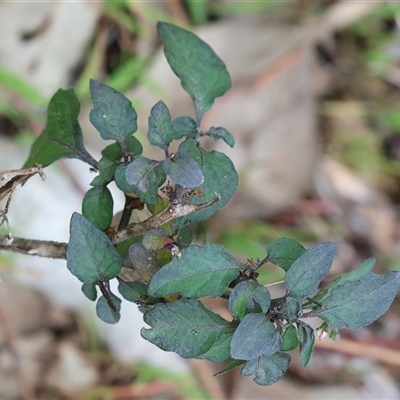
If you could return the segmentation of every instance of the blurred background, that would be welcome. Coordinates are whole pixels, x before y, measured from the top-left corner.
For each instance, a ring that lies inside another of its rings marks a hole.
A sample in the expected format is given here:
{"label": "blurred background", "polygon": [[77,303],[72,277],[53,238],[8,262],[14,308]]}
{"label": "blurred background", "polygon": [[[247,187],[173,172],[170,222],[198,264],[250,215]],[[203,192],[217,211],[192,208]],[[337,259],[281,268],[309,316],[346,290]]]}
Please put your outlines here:
{"label": "blurred background", "polygon": [[[240,260],[263,257],[267,244],[283,236],[294,238],[307,247],[326,240],[337,242],[338,254],[328,279],[354,268],[365,258],[377,257],[376,273],[400,269],[400,5],[390,1],[359,2],[337,1],[238,1],[212,0],[118,1],[92,2],[0,2],[0,171],[22,167],[31,145],[45,125],[47,104],[57,89],[73,87],[81,102],[80,120],[87,149],[98,159],[104,143],[87,118],[91,108],[88,82],[91,77],[115,88],[131,99],[139,117],[139,138],[146,139],[148,111],[161,98],[169,106],[172,117],[194,114],[189,99],[165,61],[155,27],[158,20],[171,22],[195,31],[225,62],[234,82],[231,90],[204,116],[203,126],[225,126],[237,139],[234,150],[218,142],[214,147],[232,157],[240,176],[239,191],[221,213],[196,228],[199,237],[208,231],[214,241],[224,245]],[[0,399],[260,399],[400,399],[400,304],[398,299],[379,321],[358,331],[343,331],[340,342],[318,341],[309,367],[303,370],[295,350],[289,372],[275,386],[261,388],[235,371],[217,378],[212,377],[222,366],[198,360],[183,360],[173,354],[165,353],[140,339],[141,315],[134,304],[123,302],[121,322],[114,326],[102,324],[95,315],[94,305],[81,294],[79,281],[65,269],[65,261],[41,259],[3,251],[0,255]],[[36,176],[15,192],[8,215],[12,235],[45,240],[68,241],[69,218],[74,211],[80,212],[82,198],[94,176],[86,165],[74,160],[64,160],[46,169],[46,182]],[[282,280],[282,272],[269,266],[261,271],[261,280],[266,284]],[[115,213],[122,209],[125,198],[113,187]],[[225,313],[224,304],[212,303],[213,310]],[[143,141],[146,155],[151,155],[152,149]]]}

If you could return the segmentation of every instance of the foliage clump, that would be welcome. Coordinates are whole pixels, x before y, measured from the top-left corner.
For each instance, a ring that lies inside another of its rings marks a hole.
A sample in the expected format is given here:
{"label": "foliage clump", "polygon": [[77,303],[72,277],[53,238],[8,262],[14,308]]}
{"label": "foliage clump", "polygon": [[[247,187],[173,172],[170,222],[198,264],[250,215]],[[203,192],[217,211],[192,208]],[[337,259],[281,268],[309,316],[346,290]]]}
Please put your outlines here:
{"label": "foliage clump", "polygon": [[[46,128],[33,145],[25,169],[38,164],[45,167],[62,158],[79,158],[98,172],[83,200],[81,213],[73,213],[70,224],[70,239],[65,254],[68,270],[82,282],[82,290],[88,299],[97,302],[96,308],[99,318],[108,323],[117,323],[120,317],[121,297],[140,305],[144,311],[144,320],[150,327],[141,331],[143,337],[165,351],[173,351],[186,358],[206,359],[215,362],[231,361],[220,373],[242,365],[242,375],[255,375],[254,380],[261,385],[272,385],[286,373],[291,359],[288,353],[298,347],[304,368],[309,362],[315,343],[315,330],[303,320],[318,316],[323,322],[319,329],[336,341],[340,328],[356,329],[371,323],[387,311],[397,293],[400,283],[400,272],[379,275],[372,273],[374,259],[366,260],[354,271],[341,275],[318,292],[319,284],[328,274],[336,253],[336,245],[330,241],[307,249],[293,239],[283,238],[267,245],[263,258],[244,263],[238,262],[229,251],[219,244],[192,244],[190,226],[215,214],[229,201],[238,186],[238,177],[232,162],[224,153],[203,149],[200,138],[208,136],[234,147],[234,136],[223,127],[211,127],[204,132],[200,127],[202,117],[212,106],[216,97],[222,96],[230,87],[231,80],[224,64],[209,46],[192,33],[168,23],[158,23],[158,34],[164,45],[165,55],[172,69],[193,101],[195,117],[181,116],[172,120],[166,104],[160,100],[151,110],[147,137],[150,144],[164,150],[164,159],[156,160],[142,156],[142,144],[134,136],[137,129],[137,115],[130,100],[114,89],[94,80],[89,83],[93,106],[89,119],[103,139],[114,141],[103,148],[101,160],[95,160],[85,149],[78,119],[80,103],[72,90],[59,90],[50,101]],[[258,269],[269,262],[285,270],[285,294],[279,298],[272,298],[267,288],[258,282]],[[126,205],[117,228],[111,227],[113,216],[113,199],[108,186],[113,180],[126,197]],[[231,319],[227,321],[204,306],[201,297],[226,297]],[[140,223],[129,223],[132,209],[151,211],[151,217]],[[140,278],[135,281],[126,281],[120,271],[124,268],[134,269]],[[119,280],[118,295],[111,292],[109,282],[112,278]],[[176,152],[171,151],[171,144],[179,139],[180,143]]]}

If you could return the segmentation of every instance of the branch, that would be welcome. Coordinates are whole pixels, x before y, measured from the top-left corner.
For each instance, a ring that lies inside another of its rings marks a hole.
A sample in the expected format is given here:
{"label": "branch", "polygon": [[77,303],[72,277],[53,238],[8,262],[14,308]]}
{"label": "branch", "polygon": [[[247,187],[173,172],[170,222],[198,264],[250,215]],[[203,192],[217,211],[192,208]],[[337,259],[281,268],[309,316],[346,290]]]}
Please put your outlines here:
{"label": "branch", "polygon": [[124,229],[111,235],[110,238],[114,245],[118,244],[130,238],[131,237],[144,234],[163,225],[168,222],[180,217],[185,216],[194,212],[202,210],[216,203],[220,199],[220,195],[216,195],[216,197],[212,200],[210,202],[198,205],[192,204],[171,204],[158,213],[153,215],[145,221],[135,224],[130,224]]}
{"label": "branch", "polygon": [[42,257],[57,259],[65,259],[68,244],[59,242],[49,241],[35,240],[19,238],[14,238],[9,235],[0,235],[0,250],[7,250],[29,255],[34,255]]}
{"label": "branch", "polygon": [[[144,234],[163,225],[168,222],[177,218],[188,215],[194,212],[202,210],[216,203],[220,199],[220,195],[216,195],[214,199],[207,203],[198,205],[190,204],[183,204],[169,205],[163,210],[140,223],[128,225],[126,228],[119,232],[114,233],[109,236],[111,241],[115,245],[124,241],[131,237]],[[14,238],[10,235],[0,235],[0,250],[5,250],[18,252],[24,254],[57,259],[65,259],[68,244],[60,242],[36,240],[18,238]]]}

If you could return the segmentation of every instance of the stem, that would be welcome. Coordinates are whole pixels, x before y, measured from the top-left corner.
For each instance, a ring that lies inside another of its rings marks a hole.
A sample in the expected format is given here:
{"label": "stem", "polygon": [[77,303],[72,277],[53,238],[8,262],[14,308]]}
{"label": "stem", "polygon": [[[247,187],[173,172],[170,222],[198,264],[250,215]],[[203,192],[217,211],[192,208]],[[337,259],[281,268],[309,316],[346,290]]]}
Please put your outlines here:
{"label": "stem", "polygon": [[175,189],[173,203],[176,204],[181,204],[183,199],[183,196],[185,189],[182,185],[176,184]]}
{"label": "stem", "polygon": [[87,151],[81,151],[71,145],[60,140],[53,138],[49,139],[67,148],[72,152],[75,154],[76,158],[88,164],[98,171],[99,170],[98,163]]}
{"label": "stem", "polygon": [[314,311],[307,312],[302,314],[301,317],[302,318],[308,318],[315,317],[319,316],[319,314],[318,310],[312,310]]}
{"label": "stem", "polygon": [[37,240],[18,238],[13,238],[8,235],[0,235],[0,250],[7,250],[17,252],[28,255],[34,255],[42,257],[57,259],[65,259],[68,245],[69,244],[60,242]]}
{"label": "stem", "polygon": [[221,198],[218,194],[214,199],[207,203],[199,205],[189,204],[183,204],[169,205],[157,214],[155,214],[146,220],[140,223],[128,225],[125,229],[110,235],[110,239],[114,245],[118,244],[130,238],[130,237],[144,234],[163,225],[168,222],[180,217],[188,215],[196,211],[202,210],[214,204]]}
{"label": "stem", "polygon": [[[141,235],[161,226],[170,221],[175,219],[209,207],[219,200],[221,196],[217,195],[214,199],[202,205],[187,204],[169,205],[159,213],[152,216],[146,220],[135,225],[133,224],[129,225],[124,229],[119,232],[112,233],[109,236],[114,245],[122,242],[133,236]],[[24,254],[57,259],[65,259],[68,244],[59,242],[26,239],[20,238],[12,238],[8,235],[0,235],[0,250],[5,250],[18,252]]]}
{"label": "stem", "polygon": [[115,312],[119,312],[117,308],[113,302],[108,291],[104,282],[99,281],[95,283],[98,285],[98,286],[107,303],[111,309],[111,310]]}
{"label": "stem", "polygon": [[125,194],[125,203],[124,208],[122,211],[122,213],[120,221],[118,226],[117,231],[120,231],[126,227],[129,223],[132,213],[133,209],[129,208],[129,204],[131,203],[131,198],[129,197]]}

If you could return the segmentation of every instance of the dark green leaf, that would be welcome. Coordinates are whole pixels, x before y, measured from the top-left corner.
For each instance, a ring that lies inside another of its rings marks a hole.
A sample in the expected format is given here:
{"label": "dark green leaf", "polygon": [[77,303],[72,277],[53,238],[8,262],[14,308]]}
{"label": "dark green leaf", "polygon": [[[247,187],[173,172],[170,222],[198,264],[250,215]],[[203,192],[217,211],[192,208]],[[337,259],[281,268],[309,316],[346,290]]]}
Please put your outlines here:
{"label": "dark green leaf", "polygon": [[254,381],[259,385],[265,386],[274,384],[285,374],[289,366],[291,360],[290,356],[285,353],[281,352],[276,352],[275,354],[268,356],[261,356],[253,360],[248,361],[245,365],[242,370],[242,375],[247,376],[255,375]]}
{"label": "dark green leaf", "polygon": [[[128,153],[132,155],[136,156],[141,154],[143,150],[142,144],[138,141],[134,135],[131,135],[126,138],[124,146],[124,150]],[[109,145],[101,152],[102,156],[107,157],[115,161],[120,161],[124,154],[119,143],[116,142]]]}
{"label": "dark green leaf", "polygon": [[193,245],[181,250],[181,257],[174,257],[172,261],[159,270],[153,277],[149,286],[149,295],[156,297],[163,297],[175,294],[179,294],[191,298],[198,298],[208,296],[220,296],[226,289],[230,282],[234,280],[238,275],[240,266],[229,252],[222,245],[213,244],[205,246]]}
{"label": "dark green leaf", "polygon": [[225,155],[216,151],[207,151],[198,147],[195,139],[188,139],[179,146],[183,147],[182,151],[188,152],[200,166],[204,176],[204,182],[199,188],[203,192],[203,196],[192,196],[189,201],[191,204],[202,204],[213,200],[218,193],[222,198],[211,206],[205,209],[177,219],[174,223],[178,229],[191,224],[207,219],[212,215],[219,211],[222,207],[226,205],[236,190],[238,183],[238,177],[233,164],[231,160]]}
{"label": "dark green leaf", "polygon": [[103,231],[107,229],[110,225],[113,217],[113,199],[111,193],[107,187],[103,186],[95,186],[87,191],[84,197],[82,205],[82,212],[83,216],[87,218],[91,223],[99,229]]}
{"label": "dark green leaf", "polygon": [[284,351],[290,351],[295,349],[299,344],[299,342],[296,328],[293,325],[289,325],[287,329],[284,332],[282,336],[282,341],[281,350]]}
{"label": "dark green leaf", "polygon": [[30,154],[23,168],[29,167],[37,163],[45,167],[62,158],[78,158],[85,162],[94,161],[84,148],[81,128],[78,122],[78,117],[80,109],[80,104],[73,90],[64,90],[60,89],[55,94],[50,101],[47,113],[47,121],[45,129],[32,145]]}
{"label": "dark green leaf", "polygon": [[157,186],[160,182],[165,180],[165,174],[164,176],[160,162],[146,158],[147,157],[138,156],[127,166],[126,173],[126,179],[129,185],[136,186],[141,192],[147,192],[151,186]]}
{"label": "dark green leaf", "polygon": [[399,289],[400,283],[400,272],[391,272],[384,275],[370,274],[364,275],[357,279],[342,282],[331,288],[328,293],[321,301],[321,308],[314,313],[324,320],[332,327],[338,329],[347,327],[352,329],[356,329],[371,324],[388,310]]}
{"label": "dark green leaf", "polygon": [[181,229],[178,234],[175,240],[179,245],[182,249],[182,247],[187,247],[192,243],[193,239],[193,235],[191,229],[188,227],[184,227],[186,228]]}
{"label": "dark green leaf", "polygon": [[223,362],[230,358],[230,345],[234,330],[234,328],[230,329],[225,332],[222,332],[216,340],[213,340],[213,344],[208,350],[203,353],[199,354],[196,358],[201,359],[205,359],[217,363]]}
{"label": "dark green leaf", "polygon": [[231,314],[235,319],[242,320],[248,313],[254,313],[267,312],[270,306],[271,300],[268,290],[264,287],[255,282],[249,281],[244,281],[237,285],[232,292],[229,298],[229,310]]}
{"label": "dark green leaf", "polygon": [[302,310],[302,306],[300,301],[294,298],[290,297],[286,297],[285,302],[285,310],[280,312],[286,314],[287,320],[292,323],[297,321],[300,315]]}
{"label": "dark green leaf", "polygon": [[286,271],[290,268],[294,261],[304,254],[305,250],[306,251],[304,247],[294,239],[288,238],[283,237],[272,243],[268,245],[267,249],[268,259],[270,262],[281,267]]}
{"label": "dark green leaf", "polygon": [[234,360],[232,361],[217,373],[213,376],[219,376],[234,369],[235,368],[247,362],[244,360]]}
{"label": "dark green leaf", "polygon": [[140,155],[143,151],[143,147],[139,140],[133,135],[126,137],[126,151],[130,154],[136,156]]}
{"label": "dark green leaf", "polygon": [[298,326],[298,336],[300,347],[300,357],[303,368],[307,366],[309,362],[314,348],[315,342],[314,328],[302,322]]}
{"label": "dark green leaf", "polygon": [[66,256],[68,269],[74,275],[83,283],[94,283],[98,281],[107,281],[115,277],[120,271],[122,262],[121,258],[115,248],[106,234],[97,228],[83,216],[75,212],[72,216],[70,224],[70,238]]}
{"label": "dark green leaf", "polygon": [[179,300],[172,303],[162,304],[157,305],[147,312],[144,316],[144,322],[151,326],[151,329],[142,329],[141,334],[143,338],[149,341],[165,351],[173,351],[185,358],[196,358],[200,355],[205,354],[218,340],[221,335],[225,335],[233,332],[236,327],[208,309],[199,301],[191,299],[186,300]]}
{"label": "dark green leaf", "polygon": [[195,106],[197,122],[199,123],[204,113],[211,108],[216,98],[223,95],[231,86],[231,81],[225,65],[209,46],[194,34],[171,24],[160,21],[157,25],[158,35],[164,43],[164,52],[168,62],[175,74],[179,77],[182,87],[191,97]]}
{"label": "dark green leaf", "polygon": [[130,100],[114,89],[108,86],[94,80],[90,80],[90,91],[92,100],[94,107],[91,111],[89,117],[91,123],[98,131],[103,139],[111,139],[115,140],[120,144],[125,143],[126,138],[137,131],[137,115]]}
{"label": "dark green leaf", "polygon": [[204,179],[203,173],[200,166],[194,159],[191,155],[186,145],[182,143],[173,158],[168,158],[164,160],[163,165],[164,172],[171,177],[174,182],[187,188],[197,188],[203,183]]}
{"label": "dark green leaf", "polygon": [[233,336],[231,343],[231,356],[236,359],[243,360],[250,360],[258,357],[262,355],[267,356],[273,354],[279,350],[281,346],[281,337],[274,325],[264,314],[258,313],[254,314],[247,314],[240,323]]}
{"label": "dark green leaf", "polygon": [[299,258],[294,262],[286,274],[285,280],[288,296],[301,300],[314,294],[317,289],[320,282],[328,273],[333,261],[336,251],[336,245],[331,242],[327,242],[315,246],[309,249]]}
{"label": "dark green leaf", "polygon": [[89,300],[94,301],[97,299],[97,294],[96,285],[95,283],[87,284],[84,283],[81,288],[81,289],[83,293]]}
{"label": "dark green leaf", "polygon": [[[342,274],[332,281],[312,298],[316,303],[320,303],[326,296],[328,296],[332,288],[336,287],[340,283],[359,278],[369,273],[373,270],[376,261],[373,257],[362,262],[359,267],[347,273]],[[309,304],[313,308],[318,308],[319,306],[313,303]]]}
{"label": "dark green leaf", "polygon": [[128,282],[125,281],[118,277],[118,283],[119,281],[118,290],[124,299],[125,299],[132,302],[136,302],[141,295],[143,295],[147,294],[147,286],[141,282],[136,281]]}
{"label": "dark green leaf", "polygon": [[119,161],[123,157],[123,153],[120,146],[119,146],[117,142],[114,142],[103,149],[101,153],[103,157],[107,157],[113,160],[114,161]]}
{"label": "dark green leaf", "polygon": [[[164,248],[162,249],[161,249],[156,252],[158,261],[161,266],[163,266],[171,262],[174,256],[172,255],[171,250],[168,250]],[[176,250],[179,252],[179,251],[177,248]]]}
{"label": "dark green leaf", "polygon": [[173,128],[174,132],[174,139],[177,140],[183,137],[187,137],[194,138],[198,135],[198,128],[197,124],[194,120],[194,119],[188,116],[180,116],[173,120],[172,123]]}
{"label": "dark green leaf", "polygon": [[98,163],[99,175],[94,178],[91,183],[91,186],[96,186],[107,185],[113,178],[116,169],[118,165],[118,163],[112,159],[106,156],[103,156],[99,161]]}
{"label": "dark green leaf", "polygon": [[149,282],[155,273],[160,269],[160,265],[156,254],[152,251],[144,248],[142,244],[133,244],[129,249],[129,255],[133,264],[133,266],[137,272],[142,278],[145,282]]}
{"label": "dark green leaf", "polygon": [[233,135],[223,127],[212,127],[205,133],[215,140],[223,139],[232,149],[234,147],[235,141]]}
{"label": "dark green leaf", "polygon": [[120,315],[121,301],[118,297],[113,294],[109,292],[109,296],[116,310],[111,309],[105,297],[103,296],[100,297],[96,305],[96,312],[98,317],[103,321],[109,324],[116,324],[120,319]]}
{"label": "dark green leaf", "polygon": [[148,140],[153,146],[157,146],[161,148],[166,150],[174,139],[175,134],[173,128],[169,111],[167,107],[164,102],[161,100],[155,104],[151,110],[149,121]]}
{"label": "dark green leaf", "polygon": [[[151,184],[146,192],[141,191],[136,185],[132,185],[127,182],[126,174],[127,166],[124,164],[120,164],[117,168],[114,175],[116,186],[122,191],[126,193],[135,193],[141,200],[147,204],[157,204],[158,200],[158,187],[162,185],[165,180],[165,175],[161,167],[160,170],[159,180],[156,185]],[[152,179],[156,177],[156,172],[152,177]]]}

